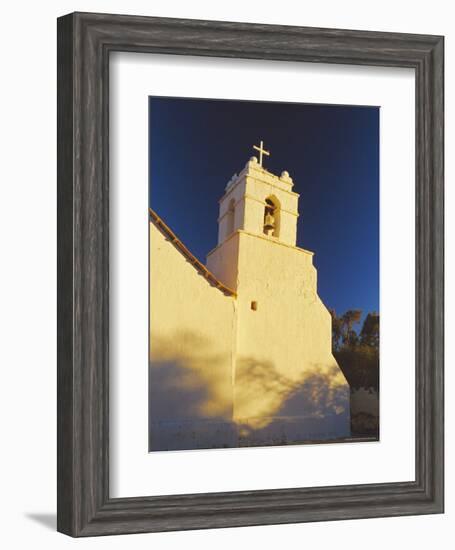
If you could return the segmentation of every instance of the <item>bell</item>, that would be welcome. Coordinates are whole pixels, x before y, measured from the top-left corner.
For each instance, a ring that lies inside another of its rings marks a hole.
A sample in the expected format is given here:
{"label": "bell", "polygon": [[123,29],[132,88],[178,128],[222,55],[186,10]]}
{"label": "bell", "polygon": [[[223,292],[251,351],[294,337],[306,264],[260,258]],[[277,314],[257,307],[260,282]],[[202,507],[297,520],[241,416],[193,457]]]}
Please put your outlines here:
{"label": "bell", "polygon": [[264,225],[264,229],[274,229],[275,227],[275,219],[273,215],[269,213],[267,213],[265,217]]}

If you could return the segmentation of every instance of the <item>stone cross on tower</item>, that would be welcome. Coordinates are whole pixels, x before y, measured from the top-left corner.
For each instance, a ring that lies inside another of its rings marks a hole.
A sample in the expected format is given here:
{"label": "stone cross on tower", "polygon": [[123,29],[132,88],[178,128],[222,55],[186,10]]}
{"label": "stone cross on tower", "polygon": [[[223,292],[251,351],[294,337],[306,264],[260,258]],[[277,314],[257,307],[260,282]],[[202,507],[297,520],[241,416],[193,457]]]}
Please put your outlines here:
{"label": "stone cross on tower", "polygon": [[270,156],[270,151],[266,151],[263,147],[263,142],[261,139],[260,144],[260,146],[253,145],[253,149],[259,151],[259,164],[262,168],[262,158],[264,153],[266,156]]}

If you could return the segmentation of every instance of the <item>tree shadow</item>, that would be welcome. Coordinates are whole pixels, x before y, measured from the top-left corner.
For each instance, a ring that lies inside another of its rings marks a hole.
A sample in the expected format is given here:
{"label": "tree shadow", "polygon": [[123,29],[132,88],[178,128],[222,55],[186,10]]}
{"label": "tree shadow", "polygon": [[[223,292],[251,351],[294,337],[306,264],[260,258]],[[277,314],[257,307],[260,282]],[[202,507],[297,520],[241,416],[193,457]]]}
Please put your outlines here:
{"label": "tree shadow", "polygon": [[149,367],[149,450],[176,450],[194,448],[233,446],[234,430],[232,419],[232,367],[230,354],[219,354],[207,339],[195,332],[187,331],[176,331],[173,336],[168,338],[154,336],[151,348]]}
{"label": "tree shadow", "polygon": [[276,444],[282,441],[292,442],[304,439],[325,439],[349,435],[349,388],[335,361],[330,365],[312,365],[297,378],[292,379],[279,372],[271,361],[259,361],[251,357],[237,360],[234,378],[232,374],[233,364],[230,356],[216,353],[209,341],[195,332],[178,332],[171,338],[155,338],[150,356],[149,395],[149,449],[153,451],[203,448],[236,447],[246,441],[248,445]]}
{"label": "tree shadow", "polygon": [[288,417],[317,417],[322,418],[328,415],[338,415],[346,412],[349,408],[349,390],[344,377],[335,362],[330,365],[318,365],[312,364],[297,377],[293,378],[287,377],[280,373],[270,361],[260,362],[251,357],[238,360],[236,368],[234,415],[243,424],[248,424],[253,428],[262,428],[268,423],[271,416]]}
{"label": "tree shadow", "polygon": [[195,419],[204,417],[203,412],[204,404],[210,400],[210,389],[202,377],[188,366],[184,358],[175,358],[164,361],[151,361],[149,404],[151,418],[159,418],[164,421],[180,419]]}

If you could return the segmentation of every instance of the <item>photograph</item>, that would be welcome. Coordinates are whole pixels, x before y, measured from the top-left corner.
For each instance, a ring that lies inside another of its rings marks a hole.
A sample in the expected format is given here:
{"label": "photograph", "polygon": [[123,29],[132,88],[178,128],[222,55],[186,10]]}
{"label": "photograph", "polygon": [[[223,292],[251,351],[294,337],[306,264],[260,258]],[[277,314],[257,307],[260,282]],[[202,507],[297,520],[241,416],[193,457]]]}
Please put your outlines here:
{"label": "photograph", "polygon": [[373,105],[339,105],[149,96],[149,386],[148,451],[167,451],[379,441],[380,317],[379,213],[380,199],[380,107]]}

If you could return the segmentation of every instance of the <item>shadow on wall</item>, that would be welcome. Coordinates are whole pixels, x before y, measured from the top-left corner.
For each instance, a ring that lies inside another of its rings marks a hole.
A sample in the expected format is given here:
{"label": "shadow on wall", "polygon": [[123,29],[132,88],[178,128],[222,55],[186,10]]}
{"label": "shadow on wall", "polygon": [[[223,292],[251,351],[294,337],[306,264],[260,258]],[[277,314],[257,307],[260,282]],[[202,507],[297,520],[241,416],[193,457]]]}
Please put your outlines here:
{"label": "shadow on wall", "polygon": [[231,353],[219,353],[207,339],[193,331],[176,331],[172,337],[152,337],[149,366],[149,450],[173,450],[230,447],[236,447],[236,432],[232,423],[233,401]]}
{"label": "shadow on wall", "polygon": [[207,338],[190,331],[177,331],[173,338],[153,338],[150,352],[149,397],[150,417],[163,420],[210,418],[232,419],[231,354],[220,354],[213,350]]}
{"label": "shadow on wall", "polygon": [[279,445],[315,441],[331,440],[349,436],[349,388],[337,365],[312,365],[297,379],[291,380],[279,373],[271,362],[258,363],[252,357],[238,362],[235,390],[234,412],[239,436],[239,446],[268,445]]}
{"label": "shadow on wall", "polygon": [[335,362],[331,365],[312,365],[308,368],[297,378],[293,380],[279,373],[271,362],[259,362],[252,358],[242,359],[237,362],[234,412],[235,418],[242,419],[241,424],[247,423],[253,428],[263,428],[271,415],[287,417],[304,416],[312,416],[321,418],[329,414],[343,414],[349,405],[347,398],[349,391],[344,377]]}
{"label": "shadow on wall", "polygon": [[150,450],[228,447],[292,443],[306,440],[322,440],[349,436],[349,390],[343,375],[334,361],[332,365],[314,365],[296,379],[291,379],[278,372],[272,362],[260,362],[251,357],[237,361],[234,388],[230,353],[218,354],[208,340],[191,331],[180,331],[172,338],[153,338],[150,360],[149,389],[149,404]]}

